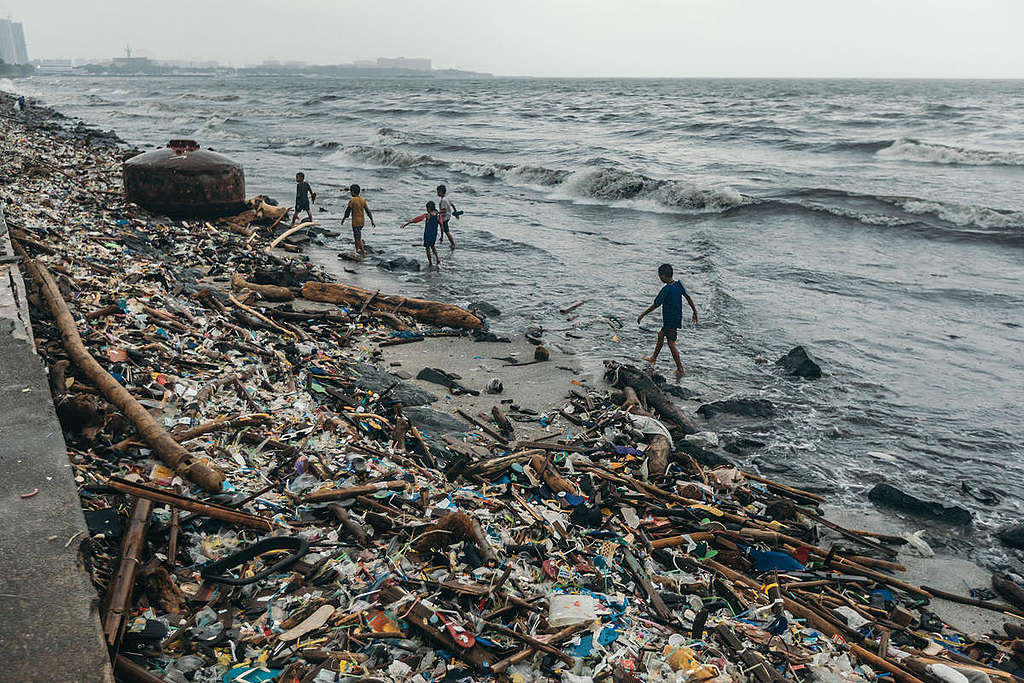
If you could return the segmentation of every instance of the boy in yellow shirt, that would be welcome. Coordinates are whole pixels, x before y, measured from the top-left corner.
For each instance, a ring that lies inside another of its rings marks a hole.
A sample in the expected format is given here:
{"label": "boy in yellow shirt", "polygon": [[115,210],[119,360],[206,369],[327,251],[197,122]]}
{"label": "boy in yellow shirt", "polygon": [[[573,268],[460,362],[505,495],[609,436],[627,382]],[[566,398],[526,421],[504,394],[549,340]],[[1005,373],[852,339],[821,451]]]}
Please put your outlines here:
{"label": "boy in yellow shirt", "polygon": [[365,257],[366,253],[362,238],[362,230],[365,224],[364,214],[370,218],[372,227],[376,227],[372,212],[368,206],[366,200],[360,196],[360,188],[358,184],[354,184],[349,187],[352,197],[348,203],[344,216],[342,220],[342,225],[351,215],[352,219],[352,228],[356,251],[361,257]]}

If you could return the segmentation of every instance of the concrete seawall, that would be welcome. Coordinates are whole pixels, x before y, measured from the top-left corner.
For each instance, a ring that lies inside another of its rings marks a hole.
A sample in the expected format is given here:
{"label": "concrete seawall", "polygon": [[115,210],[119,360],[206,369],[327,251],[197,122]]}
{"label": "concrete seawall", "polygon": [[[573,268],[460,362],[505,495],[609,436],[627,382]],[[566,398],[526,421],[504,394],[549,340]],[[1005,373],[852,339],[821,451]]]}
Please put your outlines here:
{"label": "concrete seawall", "polygon": [[79,542],[88,535],[60,426],[56,417],[44,365],[35,351],[24,285],[0,206],[0,656],[2,680],[107,682],[114,680],[100,628],[97,594],[80,559]]}

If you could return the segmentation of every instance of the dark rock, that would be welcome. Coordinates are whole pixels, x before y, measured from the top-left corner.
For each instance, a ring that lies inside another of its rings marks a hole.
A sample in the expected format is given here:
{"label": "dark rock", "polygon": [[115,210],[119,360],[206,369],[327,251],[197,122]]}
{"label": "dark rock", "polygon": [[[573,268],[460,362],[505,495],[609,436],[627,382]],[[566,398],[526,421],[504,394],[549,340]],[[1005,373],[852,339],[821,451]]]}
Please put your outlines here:
{"label": "dark rock", "polygon": [[666,382],[662,380],[659,384],[662,391],[679,399],[686,400],[697,399],[699,394],[685,387],[679,385]]}
{"label": "dark rock", "polygon": [[687,453],[692,456],[701,466],[712,468],[722,466],[734,466],[733,461],[728,457],[724,451],[706,449],[681,439],[674,438],[675,444],[675,448],[679,451]]}
{"label": "dark rock", "polygon": [[511,339],[506,336],[499,336],[492,332],[486,332],[482,330],[473,330],[472,335],[475,342],[509,343],[511,343]]}
{"label": "dark rock", "polygon": [[470,394],[476,396],[481,392],[464,387],[454,375],[439,368],[430,368],[428,367],[421,370],[416,377],[421,380],[441,385],[451,390],[453,394]]}
{"label": "dark rock", "polygon": [[416,428],[429,434],[464,434],[467,430],[467,425],[447,414],[425,406],[412,406],[404,409],[404,413]]}
{"label": "dark rock", "polygon": [[400,380],[383,369],[371,364],[356,362],[352,367],[357,376],[356,384],[360,389],[382,393],[397,383],[397,387],[389,393],[388,397],[393,400],[401,402],[405,407],[426,405],[438,400],[437,396]]}
{"label": "dark rock", "polygon": [[767,445],[765,442],[745,437],[738,438],[729,440],[723,447],[725,451],[738,456],[745,456],[752,452],[763,448]]}
{"label": "dark rock", "polygon": [[378,263],[379,268],[393,272],[398,271],[406,271],[417,272],[421,270],[421,265],[417,260],[404,257],[399,257]]}
{"label": "dark rock", "polygon": [[889,483],[879,483],[869,493],[868,498],[875,504],[889,507],[916,515],[930,518],[953,525],[969,525],[972,521],[972,513],[965,508],[955,505],[922,499],[905,492]]}
{"label": "dark rock", "polygon": [[816,379],[821,377],[822,373],[819,365],[802,346],[797,346],[788,352],[787,354],[776,361],[776,365],[781,366],[787,373],[791,375],[808,379]]}
{"label": "dark rock", "polygon": [[711,402],[700,406],[696,412],[706,419],[710,419],[719,414],[727,414],[761,418],[774,416],[774,405],[768,399],[752,398],[737,398]]}
{"label": "dark rock", "polygon": [[548,361],[550,358],[550,354],[548,350],[542,345],[538,345],[535,349],[534,358],[535,361],[542,362]]}
{"label": "dark rock", "polygon": [[475,302],[470,305],[469,309],[488,318],[501,316],[501,312],[497,307],[490,303],[481,301],[482,302]]}
{"label": "dark rock", "polygon": [[1024,549],[1024,522],[1020,522],[1000,529],[996,534],[997,538],[1004,544],[1013,548]]}

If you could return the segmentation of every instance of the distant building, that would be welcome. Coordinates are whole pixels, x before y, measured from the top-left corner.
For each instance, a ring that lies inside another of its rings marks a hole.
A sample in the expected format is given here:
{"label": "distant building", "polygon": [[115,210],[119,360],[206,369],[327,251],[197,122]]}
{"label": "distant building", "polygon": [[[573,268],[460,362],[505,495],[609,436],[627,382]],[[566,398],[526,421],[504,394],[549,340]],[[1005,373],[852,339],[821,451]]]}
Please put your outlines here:
{"label": "distant building", "polygon": [[377,58],[377,65],[379,68],[394,69],[400,69],[422,71],[430,71],[432,67],[432,61],[429,59],[418,58],[414,59],[399,57],[397,58]]}
{"label": "distant building", "polygon": [[73,64],[71,59],[45,59],[43,60],[35,60],[33,63],[37,66],[40,73],[56,73],[65,71],[69,71],[73,69]]}
{"label": "distant building", "polygon": [[29,64],[23,26],[20,22],[13,22],[8,19],[0,19],[0,59],[7,64]]}

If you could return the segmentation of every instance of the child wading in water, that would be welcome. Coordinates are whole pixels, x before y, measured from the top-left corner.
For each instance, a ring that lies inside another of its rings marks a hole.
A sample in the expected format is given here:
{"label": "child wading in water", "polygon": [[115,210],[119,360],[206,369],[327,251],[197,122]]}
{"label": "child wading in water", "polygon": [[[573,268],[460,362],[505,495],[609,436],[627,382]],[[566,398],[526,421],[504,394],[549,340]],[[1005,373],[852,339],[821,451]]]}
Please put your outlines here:
{"label": "child wading in water", "polygon": [[417,223],[426,219],[423,242],[428,262],[428,267],[434,265],[431,259],[432,256],[438,268],[440,264],[439,256],[435,245],[437,240],[440,223],[440,216],[433,201],[427,201],[426,206],[427,212],[416,217],[408,221],[401,226],[402,229],[413,223]]}
{"label": "child wading in water", "polygon": [[698,324],[698,314],[693,301],[686,291],[681,282],[673,279],[673,267],[669,264],[662,264],[658,269],[658,277],[664,284],[653,304],[638,316],[637,323],[641,322],[644,317],[660,306],[662,310],[663,320],[663,327],[658,333],[656,345],[652,355],[643,359],[649,363],[654,364],[662,348],[663,343],[666,339],[676,366],[676,375],[681,376],[685,375],[676,344],[678,330],[681,326],[682,316],[682,301],[684,297],[692,310],[692,320],[693,324]]}
{"label": "child wading in water", "polygon": [[296,183],[296,198],[293,213],[292,224],[293,228],[301,211],[306,211],[309,222],[313,222],[310,206],[310,197],[314,203],[317,195],[311,188],[310,184],[305,181],[304,173],[298,172],[295,177]]}
{"label": "child wading in water", "polygon": [[442,244],[446,235],[448,239],[452,250],[455,250],[455,244],[449,228],[449,224],[453,216],[458,218],[462,212],[458,212],[455,206],[447,197],[447,190],[446,186],[442,184],[437,186],[436,191],[439,198],[439,225],[442,232]]}
{"label": "child wading in water", "polygon": [[351,214],[352,220],[352,228],[355,246],[357,253],[364,258],[366,255],[365,247],[362,240],[362,231],[365,224],[365,219],[364,214],[370,218],[371,224],[375,229],[376,225],[372,213],[367,204],[366,200],[360,196],[360,187],[357,183],[350,186],[350,192],[352,197],[349,201],[343,218],[341,222],[343,225],[345,221]]}

